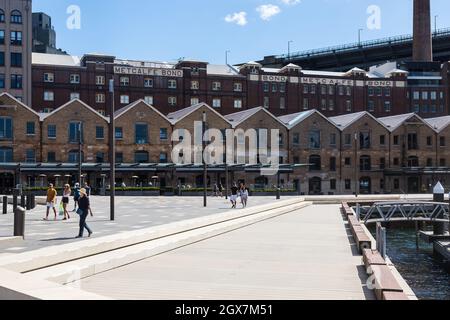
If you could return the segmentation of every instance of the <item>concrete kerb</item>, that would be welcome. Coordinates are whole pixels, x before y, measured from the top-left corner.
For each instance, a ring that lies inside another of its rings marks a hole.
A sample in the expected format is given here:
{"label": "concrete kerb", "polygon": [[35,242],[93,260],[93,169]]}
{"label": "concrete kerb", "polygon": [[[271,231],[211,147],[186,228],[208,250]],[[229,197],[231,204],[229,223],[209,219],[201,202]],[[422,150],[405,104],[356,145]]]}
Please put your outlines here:
{"label": "concrete kerb", "polygon": [[80,279],[117,268],[132,263],[139,261],[188,245],[238,229],[269,219],[296,211],[310,205],[312,203],[302,202],[304,203],[295,204],[282,208],[272,210],[255,215],[228,221],[218,224],[211,225],[201,228],[169,236],[133,246],[120,249],[55,266],[35,271],[28,274],[43,279],[56,282],[60,284],[65,284],[76,281],[70,277],[73,270],[77,270]]}
{"label": "concrete kerb", "polygon": [[111,300],[110,298],[73,288],[63,286],[56,283],[44,280],[3,269],[0,269],[0,300]]}
{"label": "concrete kerb", "polygon": [[261,206],[235,211],[231,211],[211,216],[192,219],[155,227],[108,236],[100,238],[89,239],[81,243],[80,242],[57,246],[50,247],[6,257],[0,258],[0,268],[4,268],[13,271],[24,273],[82,258],[126,247],[177,234],[220,223],[254,215],[270,210],[277,209],[304,202],[304,198],[297,198],[276,202]]}
{"label": "concrete kerb", "polygon": [[19,245],[24,241],[23,237],[0,237],[0,245],[4,245],[9,247]]}

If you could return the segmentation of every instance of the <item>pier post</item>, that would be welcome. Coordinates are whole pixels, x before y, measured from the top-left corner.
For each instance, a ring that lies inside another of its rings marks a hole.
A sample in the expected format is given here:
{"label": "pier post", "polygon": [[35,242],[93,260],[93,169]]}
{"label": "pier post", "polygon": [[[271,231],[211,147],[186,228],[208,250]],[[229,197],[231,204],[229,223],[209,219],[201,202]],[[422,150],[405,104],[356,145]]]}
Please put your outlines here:
{"label": "pier post", "polygon": [[[434,188],[433,191],[433,201],[436,202],[444,202],[444,198],[445,190],[441,183],[439,181]],[[441,222],[434,222],[433,225],[433,231],[434,235],[441,235],[445,234],[445,224]]]}
{"label": "pier post", "polygon": [[4,215],[7,214],[8,202],[8,198],[7,196],[3,196],[3,213]]}

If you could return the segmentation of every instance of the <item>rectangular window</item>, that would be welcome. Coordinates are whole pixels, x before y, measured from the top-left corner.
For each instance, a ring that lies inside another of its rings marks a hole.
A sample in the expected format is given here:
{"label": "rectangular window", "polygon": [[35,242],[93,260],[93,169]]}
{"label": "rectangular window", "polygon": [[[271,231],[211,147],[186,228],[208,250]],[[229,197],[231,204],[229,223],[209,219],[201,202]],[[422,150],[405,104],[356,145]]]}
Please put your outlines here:
{"label": "rectangular window", "polygon": [[375,94],[380,97],[382,96],[382,88],[378,87],[375,89]]}
{"label": "rectangular window", "polygon": [[264,97],[264,108],[268,109],[270,106],[270,98],[268,97]]}
{"label": "rectangular window", "polygon": [[440,167],[446,167],[446,159],[445,158],[441,158],[440,161]]}
{"label": "rectangular window", "polygon": [[151,78],[144,78],[144,87],[149,88],[153,88],[153,79]]}
{"label": "rectangular window", "polygon": [[265,92],[269,92],[270,87],[269,83],[265,82],[264,84],[263,82],[263,91]]}
{"label": "rectangular window", "polygon": [[168,88],[171,89],[176,89],[177,87],[177,81],[173,79],[169,79],[171,80],[168,80]]}
{"label": "rectangular window", "polygon": [[23,87],[23,79],[22,75],[17,75],[13,74],[12,76],[11,74],[11,89],[22,89]]}
{"label": "rectangular window", "polygon": [[54,163],[58,162],[56,160],[56,153],[54,152],[48,152],[47,155],[47,162],[50,163]]}
{"label": "rectangular window", "polygon": [[241,109],[242,107],[242,100],[240,99],[235,99],[234,102],[234,108],[237,109]]}
{"label": "rectangular window", "polygon": [[309,134],[309,147],[312,149],[320,149],[321,147],[321,134],[319,130],[311,130]]}
{"label": "rectangular window", "polygon": [[370,132],[360,132],[360,149],[370,149],[371,147],[371,137]]}
{"label": "rectangular window", "polygon": [[105,94],[101,93],[97,93],[96,96],[96,103],[105,103]]}
{"label": "rectangular window", "polygon": [[393,137],[393,144],[396,146],[400,145],[399,144],[399,135],[398,137],[397,135]]}
{"label": "rectangular window", "polygon": [[104,139],[104,127],[102,126],[96,126],[96,139]]}
{"label": "rectangular window", "polygon": [[419,100],[420,98],[420,92],[418,91],[414,91],[413,94],[413,99],[415,100]]}
{"label": "rectangular window", "polygon": [[36,158],[35,151],[34,149],[27,149],[26,152],[26,163],[34,163],[36,162]]}
{"label": "rectangular window", "polygon": [[369,96],[373,96],[374,94],[374,88],[372,87],[368,87],[368,94]]}
{"label": "rectangular window", "polygon": [[221,89],[221,82],[213,82],[212,85],[212,90],[215,91],[220,91]]}
{"label": "rectangular window", "polygon": [[308,98],[304,98],[303,101],[303,108],[304,110],[308,110],[309,108],[309,100]]}
{"label": "rectangular window", "polygon": [[166,128],[160,128],[160,140],[168,140],[168,129]]}
{"label": "rectangular window", "polygon": [[351,112],[352,110],[352,102],[351,100],[347,100],[346,103],[346,110],[347,112]]}
{"label": "rectangular window", "polygon": [[351,158],[347,157],[344,159],[344,162],[345,166],[351,166]]}
{"label": "rectangular window", "polygon": [[199,81],[191,81],[191,90],[199,90],[200,88]]}
{"label": "rectangular window", "polygon": [[386,159],[384,158],[380,158],[380,169],[383,170],[386,168]]}
{"label": "rectangular window", "polygon": [[70,96],[70,100],[73,100],[80,99],[80,94],[75,92],[73,93],[71,93]]}
{"label": "rectangular window", "polygon": [[242,83],[236,82],[234,84],[234,91],[237,92],[242,92]]}
{"label": "rectangular window", "polygon": [[397,190],[400,188],[400,180],[398,179],[394,179],[394,189]]}
{"label": "rectangular window", "polygon": [[285,93],[286,91],[286,83],[280,83],[279,86],[279,92],[281,93]]}
{"label": "rectangular window", "polygon": [[125,87],[130,85],[130,78],[128,77],[120,77],[120,86]]}
{"label": "rectangular window", "polygon": [[431,100],[437,100],[437,92],[436,91],[432,91],[430,94]]}
{"label": "rectangular window", "polygon": [[10,60],[11,67],[22,67],[22,53],[18,53],[12,52],[11,55],[11,62]]}
{"label": "rectangular window", "polygon": [[335,179],[331,179],[330,182],[330,190],[336,190],[337,182]]}
{"label": "rectangular window", "polygon": [[164,164],[168,162],[168,160],[167,153],[160,153],[159,159],[159,163]]}
{"label": "rectangular window", "polygon": [[48,125],[47,130],[47,137],[50,139],[56,139],[57,129],[56,125]]}
{"label": "rectangular window", "polygon": [[50,91],[45,91],[44,94],[44,101],[54,101],[54,92]]}
{"label": "rectangular window", "polygon": [[445,137],[441,136],[439,139],[440,143],[440,147],[445,147],[446,145],[446,141]]}
{"label": "rectangular window", "polygon": [[337,135],[335,134],[330,134],[330,146],[336,146],[337,144]]}
{"label": "rectangular window", "polygon": [[153,96],[145,96],[144,99],[145,102],[150,105],[153,105],[154,101],[154,100]]}
{"label": "rectangular window", "polygon": [[400,162],[399,158],[394,158],[393,162],[394,166],[399,166]]}
{"label": "rectangular window", "polygon": [[103,76],[96,76],[96,85],[105,85],[105,77]]}
{"label": "rectangular window", "polygon": [[71,74],[70,77],[70,83],[73,84],[79,84],[80,82],[80,75],[78,74]]}
{"label": "rectangular window", "polygon": [[129,104],[129,102],[130,100],[128,95],[121,95],[120,98],[120,103],[123,104]]}
{"label": "rectangular window", "polygon": [[335,172],[336,170],[336,166],[337,162],[335,157],[331,157],[330,160],[330,170],[331,172]]}
{"label": "rectangular window", "polygon": [[280,97],[280,109],[285,109],[286,107],[286,101],[284,97]]}
{"label": "rectangular window", "polygon": [[342,85],[338,87],[339,95],[342,96],[344,95],[344,90],[345,92],[344,85],[343,87]]}
{"label": "rectangular window", "polygon": [[44,73],[44,82],[49,83],[53,83],[54,81],[54,74],[52,73]]}
{"label": "rectangular window", "polygon": [[274,93],[278,92],[278,87],[277,83],[272,83],[272,93]]}
{"label": "rectangular window", "polygon": [[346,179],[345,182],[345,189],[347,190],[351,190],[351,181],[350,179]]}
{"label": "rectangular window", "polygon": [[380,135],[380,145],[383,146],[385,145],[386,141],[386,136],[384,135]]}
{"label": "rectangular window", "polygon": [[168,98],[168,104],[171,106],[176,106],[177,104],[177,97],[172,96]]}
{"label": "rectangular window", "polygon": [[10,41],[11,45],[21,46],[22,44],[22,32],[20,31],[11,31],[10,36],[11,34]]}
{"label": "rectangular window", "polygon": [[429,146],[429,147],[433,145],[432,142],[432,137],[431,136],[427,136],[427,146]]}
{"label": "rectangular window", "polygon": [[102,152],[97,152],[96,157],[96,163],[99,164],[104,163],[105,161],[105,154]]}
{"label": "rectangular window", "polygon": [[327,100],[325,99],[321,99],[321,107],[322,111],[326,111],[327,109]]}
{"label": "rectangular window", "polygon": [[427,91],[423,91],[422,94],[422,100],[428,100],[428,92]]}
{"label": "rectangular window", "polygon": [[329,112],[330,111],[334,111],[335,107],[335,103],[334,100],[329,100],[328,105]]}
{"label": "rectangular window", "polygon": [[347,146],[351,146],[352,144],[351,138],[351,134],[345,134],[344,139],[344,144]]}
{"label": "rectangular window", "polygon": [[5,83],[5,78],[6,80],[5,75],[6,74],[0,74],[0,88],[5,88],[6,84]]}
{"label": "rectangular window", "polygon": [[0,43],[1,45],[5,44],[5,30],[0,30]]}
{"label": "rectangular window", "polygon": [[27,122],[26,127],[26,134],[29,135],[35,135],[35,122]]}
{"label": "rectangular window", "polygon": [[330,95],[334,95],[335,93],[335,86],[333,85],[329,85],[328,88],[328,94]]}
{"label": "rectangular window", "polygon": [[116,153],[115,156],[116,163],[121,164],[124,162],[123,153]]}
{"label": "rectangular window", "polygon": [[312,94],[316,94],[316,85],[311,85],[310,88],[310,93]]}
{"label": "rectangular window", "polygon": [[418,135],[415,133],[409,133],[408,136],[408,150],[418,150]]}
{"label": "rectangular window", "polygon": [[348,86],[346,88],[346,92],[347,96],[351,96],[352,94],[352,87]]}
{"label": "rectangular window", "polygon": [[13,120],[10,118],[4,117],[0,117],[0,139],[3,140],[12,140],[13,136],[12,128],[13,126]]}
{"label": "rectangular window", "polygon": [[191,98],[191,106],[199,104],[199,98],[193,97],[195,98]]}
{"label": "rectangular window", "polygon": [[293,144],[298,146],[299,144],[300,146],[300,134],[298,133],[294,133],[293,136]]}
{"label": "rectangular window", "polygon": [[81,138],[81,142],[83,139],[83,127],[82,123],[78,122],[70,122],[69,127],[69,143],[79,143]]}
{"label": "rectangular window", "polygon": [[327,86],[325,85],[321,85],[321,93],[322,95],[326,95],[327,93]]}
{"label": "rectangular window", "polygon": [[384,104],[384,111],[387,113],[391,112],[391,102],[389,101],[385,101]]}
{"label": "rectangular window", "polygon": [[118,140],[122,140],[123,138],[123,128],[121,127],[116,127],[115,130],[115,138]]}
{"label": "rectangular window", "polygon": [[303,88],[303,92],[304,94],[308,94],[309,92],[309,86],[308,85],[304,85]]}
{"label": "rectangular window", "polygon": [[215,99],[213,99],[213,107],[216,108],[220,108],[221,106],[221,99],[217,98]]}
{"label": "rectangular window", "polygon": [[148,142],[148,125],[146,124],[135,124],[135,143],[138,144],[147,144]]}
{"label": "rectangular window", "polygon": [[368,111],[370,112],[374,112],[375,110],[375,104],[373,100],[369,100],[368,103]]}

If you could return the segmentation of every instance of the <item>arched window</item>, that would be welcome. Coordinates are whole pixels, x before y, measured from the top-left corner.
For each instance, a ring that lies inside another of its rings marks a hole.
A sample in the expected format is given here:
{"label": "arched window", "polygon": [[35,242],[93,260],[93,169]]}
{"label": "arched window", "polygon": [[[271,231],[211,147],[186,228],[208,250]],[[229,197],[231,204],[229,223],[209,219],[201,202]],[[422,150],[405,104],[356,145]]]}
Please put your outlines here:
{"label": "arched window", "polygon": [[17,10],[13,10],[11,13],[11,23],[18,24],[22,24],[22,16],[21,12]]}
{"label": "arched window", "polygon": [[149,153],[145,151],[139,151],[135,152],[135,163],[149,163]]}
{"label": "arched window", "polygon": [[310,171],[321,171],[321,157],[318,155],[311,155],[309,158]]}
{"label": "arched window", "polygon": [[5,21],[5,14],[4,10],[0,9],[0,23],[4,23]]}
{"label": "arched window", "polygon": [[360,161],[360,170],[363,171],[370,171],[371,169],[371,157],[369,156],[361,156]]}

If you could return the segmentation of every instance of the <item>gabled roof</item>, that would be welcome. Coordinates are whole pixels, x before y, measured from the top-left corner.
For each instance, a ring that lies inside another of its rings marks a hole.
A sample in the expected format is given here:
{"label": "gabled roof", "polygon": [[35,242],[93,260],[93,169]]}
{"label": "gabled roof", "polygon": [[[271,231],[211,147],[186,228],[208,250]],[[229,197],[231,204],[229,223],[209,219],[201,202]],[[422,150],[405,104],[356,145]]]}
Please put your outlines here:
{"label": "gabled roof", "polygon": [[100,118],[109,123],[109,118],[105,117],[100,114],[95,110],[91,107],[82,101],[78,99],[73,99],[75,100],[72,100],[63,105],[52,112],[44,115],[41,115],[41,121],[45,120],[47,118],[52,116],[66,108],[77,102]]}
{"label": "gabled roof", "polygon": [[278,118],[290,129],[294,128],[296,126],[314,114],[318,114],[320,116],[332,125],[337,126],[316,109],[312,109],[314,110],[310,110],[293,114],[282,116]]}
{"label": "gabled roof", "polygon": [[450,116],[445,116],[443,117],[434,118],[424,119],[425,123],[426,122],[432,127],[439,133],[441,132],[449,126],[450,126]]}
{"label": "gabled roof", "polygon": [[[40,117],[39,113],[38,113],[31,108],[26,105],[22,102],[17,99],[10,94],[6,92],[4,92],[0,94],[0,97],[6,97],[10,99],[15,103],[20,106],[31,112],[40,118]],[[0,106],[1,108],[1,104]]]}
{"label": "gabled roof", "polygon": [[163,114],[151,105],[146,102],[142,99],[140,99],[118,110],[114,113],[114,118],[117,119],[119,118],[126,113],[131,110],[135,107],[141,104],[145,105],[146,106],[153,111],[169,122],[171,121]]}
{"label": "gabled roof", "polygon": [[388,130],[392,132],[399,128],[402,125],[408,120],[414,117],[428,126],[433,130],[435,130],[432,126],[419,116],[415,113],[408,113],[410,114],[405,114],[387,117],[377,119],[386,126]]}
{"label": "gabled roof", "polygon": [[276,121],[286,127],[285,123],[283,123],[280,119],[276,117],[265,108],[261,107],[258,107],[254,108],[235,113],[227,115],[224,117],[232,124],[233,128],[235,128],[239,125],[259,112],[262,111],[269,115],[271,117]]}
{"label": "gabled roof", "polygon": [[205,103],[200,103],[181,110],[168,114],[166,118],[173,124],[175,124],[180,121],[182,120],[199,109],[203,107],[205,107],[231,125],[231,123],[222,115]]}
{"label": "gabled roof", "polygon": [[38,53],[32,52],[32,64],[35,65],[65,66],[68,67],[80,67],[80,58],[76,56],[66,55],[52,54]]}
{"label": "gabled roof", "polygon": [[351,69],[346,72],[346,76],[347,75],[354,73],[362,73],[366,74],[367,72],[365,70],[355,67]]}
{"label": "gabled roof", "polygon": [[342,131],[344,130],[351,125],[365,116],[369,116],[369,117],[377,122],[382,126],[389,130],[385,125],[385,124],[379,121],[379,119],[375,118],[373,115],[366,111],[362,111],[362,112],[355,113],[338,116],[329,118],[329,120],[333,123]]}

